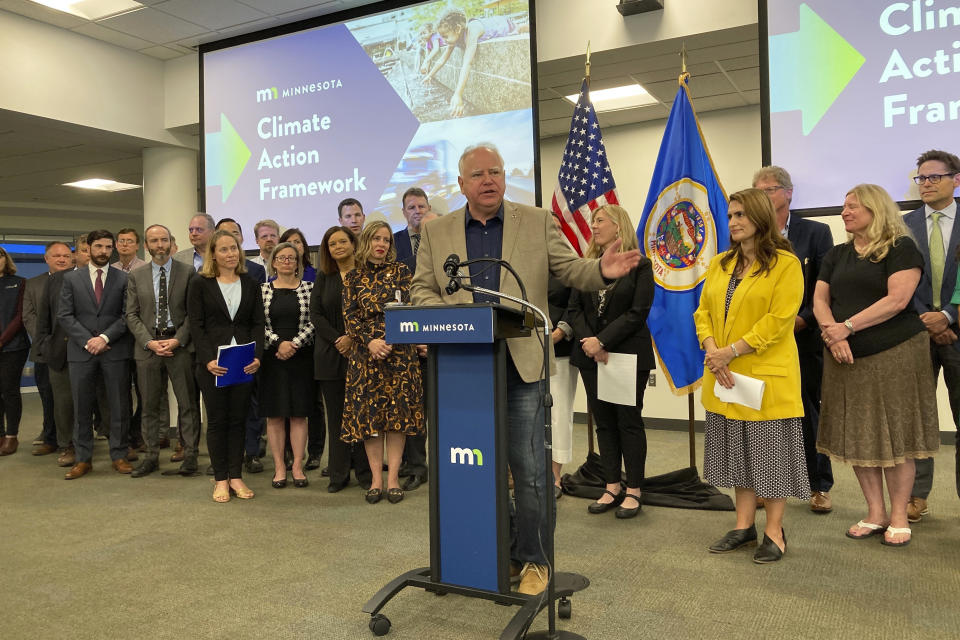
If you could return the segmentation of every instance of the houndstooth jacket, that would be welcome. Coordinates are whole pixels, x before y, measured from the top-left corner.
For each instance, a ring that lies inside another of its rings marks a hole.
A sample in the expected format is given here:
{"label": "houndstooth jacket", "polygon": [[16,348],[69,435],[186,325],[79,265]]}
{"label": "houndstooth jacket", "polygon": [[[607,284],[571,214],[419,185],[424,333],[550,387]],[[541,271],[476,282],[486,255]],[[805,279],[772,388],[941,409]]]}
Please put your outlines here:
{"label": "houndstooth jacket", "polygon": [[[313,342],[314,328],[309,316],[311,295],[314,283],[302,280],[296,290],[300,312],[299,325],[300,329],[292,341],[298,349]],[[270,314],[270,308],[274,291],[273,282],[261,284],[262,295],[265,311],[265,347],[275,346],[279,344],[281,339],[272,329]]]}

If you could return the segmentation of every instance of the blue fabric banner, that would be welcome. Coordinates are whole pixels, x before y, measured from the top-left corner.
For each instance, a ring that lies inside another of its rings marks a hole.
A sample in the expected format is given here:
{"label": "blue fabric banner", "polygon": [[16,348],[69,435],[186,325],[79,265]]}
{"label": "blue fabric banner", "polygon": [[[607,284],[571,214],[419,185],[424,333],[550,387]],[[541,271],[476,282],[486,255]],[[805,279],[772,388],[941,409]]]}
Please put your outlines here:
{"label": "blue fabric banner", "polygon": [[693,109],[686,83],[689,78],[685,73],[681,80],[668,120],[637,234],[641,251],[652,261],[656,289],[648,321],[658,358],[672,391],[679,396],[698,388],[702,378],[704,354],[699,345],[692,316],[698,305],[703,282],[711,259],[729,248],[729,235],[727,223],[727,198],[718,178]]}

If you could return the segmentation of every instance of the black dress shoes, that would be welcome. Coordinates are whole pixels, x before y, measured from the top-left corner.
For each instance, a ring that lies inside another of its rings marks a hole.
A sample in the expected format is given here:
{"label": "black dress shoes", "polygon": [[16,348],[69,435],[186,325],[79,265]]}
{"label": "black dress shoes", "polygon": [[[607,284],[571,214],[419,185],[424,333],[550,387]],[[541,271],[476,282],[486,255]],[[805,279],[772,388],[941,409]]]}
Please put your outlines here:
{"label": "black dress shoes", "polygon": [[264,468],[261,462],[258,457],[250,456],[246,459],[244,467],[248,473],[258,473],[262,472]]}
{"label": "black dress shoes", "polygon": [[588,506],[588,512],[592,514],[602,514],[620,505],[623,501],[625,492],[623,490],[618,494],[614,494],[608,490],[604,490],[604,493],[610,495],[613,499],[613,501],[609,503],[594,502]]}
{"label": "black dress shoes", "polygon": [[281,489],[287,486],[287,480],[288,479],[284,478],[280,480],[273,480],[271,483],[272,487],[276,489]]}
{"label": "black dress shoes", "polygon": [[763,541],[758,547],[754,555],[753,562],[759,564],[765,564],[779,561],[782,557],[786,547],[786,541],[785,532],[781,529],[784,545],[784,551],[782,551],[776,543],[764,533]]}
{"label": "black dress shoes", "polygon": [[158,469],[158,462],[150,458],[145,458],[130,474],[132,478],[138,478],[143,477],[152,473]]}
{"label": "black dress shoes", "polygon": [[615,513],[615,517],[619,519],[627,519],[632,518],[638,515],[642,508],[641,501],[640,503],[641,498],[632,494],[626,494],[621,502],[625,502],[629,498],[637,503],[635,507],[628,507],[622,506],[618,507]]}
{"label": "black dress shoes", "polygon": [[308,487],[309,483],[308,478],[304,477],[299,479],[294,477],[293,482],[295,488],[303,488]]}
{"label": "black dress shoes", "polygon": [[375,504],[380,501],[383,495],[382,489],[372,489],[367,490],[365,494],[365,499],[367,503],[371,504]]}
{"label": "black dress shoes", "polygon": [[327,488],[327,492],[332,493],[338,492],[342,490],[348,486],[349,480],[341,482],[335,482],[331,481]]}
{"label": "black dress shoes", "polygon": [[314,470],[319,468],[321,464],[320,457],[318,456],[310,456],[305,464],[305,470]]}
{"label": "black dress shoes", "polygon": [[417,475],[410,475],[405,481],[402,487],[404,491],[411,491],[416,489],[427,482],[427,478],[425,476]]}
{"label": "black dress shoes", "polygon": [[744,545],[755,542],[757,538],[756,526],[752,525],[748,528],[744,529],[735,529],[730,531],[722,538],[713,543],[709,548],[711,553],[729,553]]}

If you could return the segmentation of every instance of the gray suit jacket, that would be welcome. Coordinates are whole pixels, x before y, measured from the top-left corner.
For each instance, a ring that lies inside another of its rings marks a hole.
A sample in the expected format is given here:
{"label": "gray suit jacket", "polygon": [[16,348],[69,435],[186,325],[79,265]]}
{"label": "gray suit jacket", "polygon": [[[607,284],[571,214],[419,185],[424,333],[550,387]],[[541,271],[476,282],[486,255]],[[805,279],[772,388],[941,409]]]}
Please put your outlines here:
{"label": "gray suit jacket", "polygon": [[191,246],[190,248],[179,251],[173,256],[174,260],[188,265],[193,267],[193,257],[196,250]]}
{"label": "gray suit jacket", "polygon": [[[129,274],[126,297],[126,322],[135,343],[134,356],[135,360],[146,360],[155,354],[146,347],[146,343],[155,339],[156,317],[156,301],[153,285],[152,262],[133,269]],[[169,315],[176,331],[174,338],[178,340],[181,347],[191,349],[189,320],[186,313],[186,295],[188,284],[192,278],[197,276],[191,265],[173,260],[168,274],[167,293]]]}
{"label": "gray suit jacket", "polygon": [[[67,352],[67,362],[85,362],[97,357],[108,361],[129,360],[132,356],[132,340],[124,320],[125,298],[128,275],[121,270],[110,268],[108,264],[104,269],[106,276],[101,303],[97,304],[93,287],[87,267],[65,273],[57,318],[69,337]],[[96,357],[85,350],[87,340],[101,334],[107,335],[110,349]]]}
{"label": "gray suit jacket", "polygon": [[22,315],[23,323],[32,342],[29,358],[35,362],[44,362],[44,360],[38,360],[36,345],[37,339],[37,320],[40,303],[47,282],[49,278],[49,272],[32,277],[26,280],[24,294]]}
{"label": "gray suit jacket", "polygon": [[[581,259],[557,231],[550,212],[537,208],[504,201],[502,259],[510,263],[524,282],[530,302],[547,313],[548,308],[548,283],[551,273],[566,285],[583,290],[597,290],[605,286],[597,259]],[[463,260],[467,258],[465,227],[465,209],[460,209],[432,221],[421,228],[421,238],[411,292],[412,302],[417,305],[438,305],[472,303],[472,293],[461,290],[450,296],[444,290],[449,280],[443,270],[443,263],[449,255],[455,253]],[[543,362],[542,349],[538,336],[533,332],[529,337],[508,339],[508,348],[518,372],[526,383],[539,381]],[[507,269],[501,269],[500,292],[520,298],[520,288]]]}

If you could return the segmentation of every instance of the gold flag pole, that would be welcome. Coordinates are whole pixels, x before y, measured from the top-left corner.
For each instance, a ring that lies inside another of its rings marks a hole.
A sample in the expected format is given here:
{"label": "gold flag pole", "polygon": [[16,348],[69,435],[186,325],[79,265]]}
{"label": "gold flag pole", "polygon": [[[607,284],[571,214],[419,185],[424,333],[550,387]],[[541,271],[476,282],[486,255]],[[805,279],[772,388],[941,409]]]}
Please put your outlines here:
{"label": "gold flag pole", "polygon": [[679,84],[682,85],[689,79],[690,75],[687,71],[687,54],[685,42],[682,45],[679,55],[681,59],[681,73],[678,80]]}
{"label": "gold flag pole", "polygon": [[590,41],[588,40],[586,52],[585,71],[585,79],[589,88],[590,76],[590,69],[591,65],[590,58],[591,53],[590,46]]}
{"label": "gold flag pole", "polygon": [[[688,430],[690,467],[695,469],[696,465],[695,415],[694,395],[691,390],[688,394]],[[690,75],[687,70],[687,53],[685,43],[683,43],[679,55],[681,59],[681,73],[678,79],[679,86],[684,86],[689,79]]]}
{"label": "gold flag pole", "polygon": [[[591,413],[588,406],[587,415],[587,423],[588,453],[592,455],[595,451],[594,438],[594,427]],[[591,65],[590,58],[591,52],[589,39],[588,42],[586,51],[585,70],[585,75],[584,79],[589,91],[590,79],[590,69]]]}

